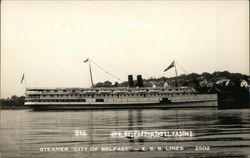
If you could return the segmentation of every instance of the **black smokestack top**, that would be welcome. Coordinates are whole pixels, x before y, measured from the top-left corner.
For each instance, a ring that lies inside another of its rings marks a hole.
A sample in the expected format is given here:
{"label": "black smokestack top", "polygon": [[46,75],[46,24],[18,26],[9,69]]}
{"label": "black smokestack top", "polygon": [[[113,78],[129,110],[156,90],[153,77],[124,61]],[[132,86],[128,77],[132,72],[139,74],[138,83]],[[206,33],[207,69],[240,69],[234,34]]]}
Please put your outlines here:
{"label": "black smokestack top", "polygon": [[128,75],[128,79],[129,87],[134,87],[133,76],[132,75]]}
{"label": "black smokestack top", "polygon": [[142,75],[137,75],[137,86],[139,87],[143,87],[143,84]]}

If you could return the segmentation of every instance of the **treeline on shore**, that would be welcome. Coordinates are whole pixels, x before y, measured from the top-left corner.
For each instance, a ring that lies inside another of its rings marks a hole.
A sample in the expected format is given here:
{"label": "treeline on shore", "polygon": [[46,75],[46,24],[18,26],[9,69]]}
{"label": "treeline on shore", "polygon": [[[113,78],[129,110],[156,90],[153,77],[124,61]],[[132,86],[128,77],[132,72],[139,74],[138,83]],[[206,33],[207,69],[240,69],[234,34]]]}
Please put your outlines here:
{"label": "treeline on shore", "polygon": [[13,95],[12,97],[5,99],[0,99],[0,105],[1,103],[0,109],[20,109],[18,108],[22,109],[27,107],[25,106],[24,105],[25,97],[23,96],[17,97],[19,96]]}
{"label": "treeline on shore", "polygon": [[[187,75],[183,74],[177,77],[178,85],[181,86],[189,86],[193,87],[200,92],[207,93],[211,93],[215,92],[213,87],[216,82],[223,79],[231,79],[229,80],[243,79],[249,82],[249,76],[244,74],[238,73],[231,73],[227,71],[219,72],[221,71],[217,71],[211,74],[207,72],[201,73],[203,74],[192,73]],[[0,101],[1,105],[0,108],[3,109],[19,109],[25,108],[24,103],[25,97],[23,96],[17,97],[19,96],[13,95],[12,97],[5,99],[1,99]],[[161,77],[159,78],[155,78],[143,79],[143,83],[144,87],[163,87],[166,83],[171,86],[175,85],[176,83],[176,77]],[[129,84],[128,81],[113,84],[109,81],[104,81],[106,82],[100,82],[96,84],[95,83],[95,87],[128,87]],[[135,80],[135,86],[136,84],[137,80],[136,82]]]}
{"label": "treeline on shore", "polygon": [[[213,85],[218,81],[222,79],[231,79],[229,80],[242,79],[247,80],[250,78],[247,75],[239,73],[231,73],[227,71],[221,71],[223,72],[217,71],[216,71],[212,73],[205,72],[201,74],[194,73],[188,74],[182,74],[177,77],[178,85],[181,86],[195,86],[195,84],[199,84],[201,83],[199,82],[204,82],[200,84]],[[167,83],[172,86],[174,86],[176,83],[176,77],[172,77],[166,78],[168,77],[152,78],[152,77],[148,79],[143,79],[144,88],[145,87],[153,87],[151,86],[163,87],[165,83]],[[104,81],[106,82],[100,82],[95,85],[95,87],[116,87],[114,86],[126,87],[129,85],[128,81],[123,82],[119,83],[113,84],[109,81]],[[135,83],[138,81],[134,81]]]}

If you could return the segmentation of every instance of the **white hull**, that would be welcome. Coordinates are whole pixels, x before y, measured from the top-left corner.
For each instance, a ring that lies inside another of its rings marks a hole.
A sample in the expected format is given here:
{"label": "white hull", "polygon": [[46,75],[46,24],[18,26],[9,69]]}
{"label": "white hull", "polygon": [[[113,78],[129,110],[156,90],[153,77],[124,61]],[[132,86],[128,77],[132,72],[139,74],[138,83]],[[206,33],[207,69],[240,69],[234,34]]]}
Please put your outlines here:
{"label": "white hull", "polygon": [[[217,95],[215,94],[198,94],[196,95],[188,95],[178,96],[166,98],[166,97],[162,98],[160,97],[132,97],[130,98],[126,97],[122,97],[118,98],[110,97],[104,98],[102,102],[96,102],[95,98],[87,98],[85,102],[27,102],[24,104],[31,107],[35,110],[49,110],[53,109],[57,110],[72,109],[72,110],[77,109],[108,109],[141,108],[184,108],[191,107],[189,108],[198,107],[214,107],[218,106],[212,102],[217,101]],[[199,102],[199,104],[188,104],[191,103],[196,103],[194,102]],[[207,102],[203,105],[202,102]],[[181,104],[183,103],[189,103],[187,104]]]}

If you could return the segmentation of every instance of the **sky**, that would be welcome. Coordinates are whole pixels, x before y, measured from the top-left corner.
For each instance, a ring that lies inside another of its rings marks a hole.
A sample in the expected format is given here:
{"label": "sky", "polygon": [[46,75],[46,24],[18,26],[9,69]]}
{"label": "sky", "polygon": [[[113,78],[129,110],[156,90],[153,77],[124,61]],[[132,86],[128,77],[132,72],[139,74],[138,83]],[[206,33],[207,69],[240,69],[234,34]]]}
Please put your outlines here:
{"label": "sky", "polygon": [[[1,98],[6,98],[15,95],[24,95],[26,87],[91,87],[88,63],[82,63],[85,59],[89,58],[106,70],[122,80],[118,80],[108,75],[94,64],[91,64],[93,73],[94,83],[108,81],[126,81],[129,74],[136,76],[141,74],[143,78],[158,77],[171,77],[175,75],[173,68],[166,72],[162,72],[174,60],[178,63],[177,68],[179,74],[190,73],[196,73],[220,71],[236,72],[249,74],[249,1],[243,1],[169,1],[34,1],[1,1]],[[25,74],[26,85],[20,83],[23,74]]]}

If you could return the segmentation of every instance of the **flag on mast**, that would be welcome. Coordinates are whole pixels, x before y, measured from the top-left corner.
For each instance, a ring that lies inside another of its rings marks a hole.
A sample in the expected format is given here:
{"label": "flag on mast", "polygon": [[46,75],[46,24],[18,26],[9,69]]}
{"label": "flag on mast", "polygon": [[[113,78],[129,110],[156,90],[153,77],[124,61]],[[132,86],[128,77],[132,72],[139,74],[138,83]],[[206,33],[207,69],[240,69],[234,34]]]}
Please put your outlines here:
{"label": "flag on mast", "polygon": [[89,58],[87,58],[87,59],[83,61],[85,63],[89,61]]}
{"label": "flag on mast", "polygon": [[22,76],[21,83],[21,85],[24,79],[24,74]]}
{"label": "flag on mast", "polygon": [[164,71],[164,72],[169,70],[170,69],[175,66],[175,61],[173,61]]}

